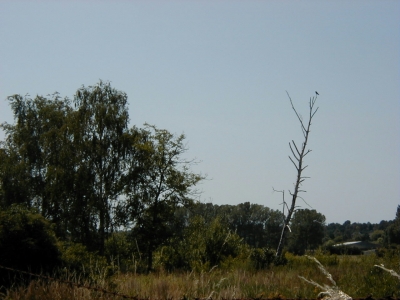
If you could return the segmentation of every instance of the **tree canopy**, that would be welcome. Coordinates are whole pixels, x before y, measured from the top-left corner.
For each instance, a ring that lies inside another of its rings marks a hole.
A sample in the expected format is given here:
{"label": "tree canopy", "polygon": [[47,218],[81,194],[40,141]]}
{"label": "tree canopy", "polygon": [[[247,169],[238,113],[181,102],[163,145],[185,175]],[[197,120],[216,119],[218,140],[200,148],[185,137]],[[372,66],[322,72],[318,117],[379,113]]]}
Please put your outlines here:
{"label": "tree canopy", "polygon": [[[183,160],[182,156],[187,150],[184,145],[185,135],[176,136],[166,131],[147,124],[144,129],[133,127],[129,128],[129,119],[126,94],[113,88],[110,83],[101,81],[93,86],[79,88],[72,101],[57,94],[36,97],[13,95],[8,98],[14,115],[14,124],[3,123],[0,127],[6,132],[6,140],[1,143],[0,182],[0,205],[5,207],[18,202],[36,208],[45,217],[56,224],[56,231],[59,236],[83,243],[91,249],[95,249],[102,253],[107,235],[122,225],[126,227],[132,226],[149,230],[159,230],[159,224],[171,221],[173,207],[190,203],[194,192],[193,187],[205,177],[190,171],[190,161]],[[165,237],[163,230],[158,233],[160,239]]]}

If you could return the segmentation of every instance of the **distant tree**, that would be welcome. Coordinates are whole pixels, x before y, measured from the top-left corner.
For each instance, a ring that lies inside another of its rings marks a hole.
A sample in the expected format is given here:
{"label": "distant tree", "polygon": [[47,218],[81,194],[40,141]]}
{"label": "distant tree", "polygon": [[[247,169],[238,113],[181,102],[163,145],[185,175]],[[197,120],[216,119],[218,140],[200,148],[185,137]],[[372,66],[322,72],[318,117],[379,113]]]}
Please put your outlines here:
{"label": "distant tree", "polygon": [[228,224],[218,217],[207,224],[202,216],[194,216],[186,227],[182,238],[176,238],[171,239],[169,245],[161,248],[160,259],[162,265],[168,270],[178,269],[179,268],[194,271],[209,271],[211,268],[220,264],[229,258],[237,258],[245,248],[243,241],[236,233],[230,230]]}
{"label": "distant tree", "polygon": [[299,148],[293,140],[289,144],[293,157],[288,156],[295,167],[297,173],[295,185],[293,194],[290,192],[292,199],[290,207],[287,204],[285,200],[283,190],[283,207],[287,206],[288,210],[286,216],[285,216],[281,233],[281,237],[278,244],[276,254],[277,258],[281,256],[283,247],[292,217],[292,216],[295,211],[297,198],[299,197],[299,193],[304,192],[301,188],[302,184],[307,177],[303,176],[302,174],[307,165],[305,166],[303,165],[305,156],[312,150],[306,149],[307,147],[312,119],[318,110],[319,107],[315,108],[315,103],[319,94],[309,99],[309,111],[308,122],[304,123],[302,118],[297,111],[294,106],[291,98],[287,92],[292,107],[300,123],[302,132],[303,134],[304,140],[300,148]]}
{"label": "distant tree", "polygon": [[218,205],[210,203],[202,203],[198,202],[188,208],[181,208],[180,216],[184,219],[180,224],[187,224],[189,219],[194,216],[199,215],[203,217],[208,226],[217,216],[222,221],[228,223],[230,229],[238,234],[249,246],[262,248],[263,247],[271,248],[275,247],[279,240],[281,223],[283,217],[281,212],[258,204],[252,204],[248,202],[241,203],[237,205]]}
{"label": "distant tree", "polygon": [[304,209],[300,209],[295,211],[294,215],[291,221],[291,225],[290,225],[292,232],[288,240],[288,247],[290,251],[296,254],[304,254],[306,250],[313,250],[319,247],[323,242],[324,234],[324,228],[325,216],[319,213],[315,210]]}
{"label": "distant tree", "polygon": [[233,207],[231,214],[229,218],[229,222],[233,230],[235,230],[237,234],[243,238],[246,243],[254,247],[265,247],[268,242],[265,229],[270,215],[270,209],[257,204],[250,204],[249,202],[245,202]]}
{"label": "distant tree", "polygon": [[395,219],[394,219],[392,224],[388,226],[385,230],[385,234],[384,243],[389,246],[392,244],[400,244],[400,205],[398,205]]}
{"label": "distant tree", "polygon": [[236,231],[236,232],[246,243],[252,247],[262,248],[265,247],[274,247],[279,240],[280,232],[280,226],[282,218],[282,212],[271,210],[270,208],[257,204],[250,204],[250,202],[245,202],[232,207],[232,210],[229,218],[229,222],[231,229]]}
{"label": "distant tree", "polygon": [[378,241],[378,239],[383,238],[384,238],[385,234],[386,233],[382,230],[375,230],[371,233],[370,238],[370,240],[373,241]]}

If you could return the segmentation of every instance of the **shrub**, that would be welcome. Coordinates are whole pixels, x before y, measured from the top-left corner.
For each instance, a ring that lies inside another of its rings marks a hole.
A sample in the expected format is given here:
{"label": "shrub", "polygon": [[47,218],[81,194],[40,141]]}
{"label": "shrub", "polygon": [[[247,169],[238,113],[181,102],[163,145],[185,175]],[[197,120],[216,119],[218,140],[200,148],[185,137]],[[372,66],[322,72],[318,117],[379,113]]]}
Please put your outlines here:
{"label": "shrub", "polygon": [[190,220],[189,226],[185,228],[183,238],[179,239],[175,238],[170,240],[170,245],[161,247],[155,252],[155,262],[161,267],[169,271],[180,269],[199,271],[208,271],[215,266],[231,268],[237,262],[242,260],[242,254],[246,252],[246,248],[241,238],[236,233],[229,231],[229,226],[217,218],[212,221],[210,225],[206,225],[204,218],[197,216]]}
{"label": "shrub", "polygon": [[[0,212],[0,265],[24,271],[29,271],[35,273],[50,272],[56,267],[60,265],[60,254],[54,232],[49,221],[34,210],[22,206],[14,205],[9,208]],[[0,285],[7,285],[11,281],[4,278],[13,278],[18,274],[13,274],[3,269],[0,272]]]}
{"label": "shrub", "polygon": [[113,272],[112,267],[108,266],[106,258],[104,256],[100,256],[96,253],[88,251],[84,245],[77,243],[68,243],[64,242],[59,244],[62,253],[61,257],[64,268],[68,273],[78,274],[78,275],[90,280],[94,282],[105,279],[110,276]]}
{"label": "shrub", "polygon": [[125,272],[131,271],[135,272],[138,266],[141,262],[141,255],[138,251],[135,241],[131,240],[127,232],[122,231],[112,233],[109,238],[105,242],[105,256],[109,262],[109,264],[116,268],[120,271]]}
{"label": "shrub", "polygon": [[275,255],[275,251],[271,250],[267,248],[254,248],[256,249],[252,249],[251,253],[250,258],[253,263],[254,268],[257,270],[265,269],[269,267],[271,263],[272,263],[276,260]]}

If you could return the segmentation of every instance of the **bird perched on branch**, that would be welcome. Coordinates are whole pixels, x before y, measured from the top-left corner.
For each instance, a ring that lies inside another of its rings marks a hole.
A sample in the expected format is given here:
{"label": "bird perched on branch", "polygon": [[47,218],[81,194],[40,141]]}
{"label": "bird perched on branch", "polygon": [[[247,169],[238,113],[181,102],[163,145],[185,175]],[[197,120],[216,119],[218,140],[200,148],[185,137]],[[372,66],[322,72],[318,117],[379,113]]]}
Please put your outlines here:
{"label": "bird perched on branch", "polygon": [[320,94],[316,91],[315,90],[316,95],[318,95]]}

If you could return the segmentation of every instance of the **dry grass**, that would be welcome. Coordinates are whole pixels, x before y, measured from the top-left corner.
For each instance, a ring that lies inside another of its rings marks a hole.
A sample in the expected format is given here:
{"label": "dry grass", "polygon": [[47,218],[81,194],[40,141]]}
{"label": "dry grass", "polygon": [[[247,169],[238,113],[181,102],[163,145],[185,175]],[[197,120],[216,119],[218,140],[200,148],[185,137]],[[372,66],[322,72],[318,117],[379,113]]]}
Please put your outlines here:
{"label": "dry grass", "polygon": [[[284,266],[278,266],[262,271],[255,272],[241,269],[227,270],[213,269],[209,272],[196,273],[192,272],[183,272],[170,274],[162,271],[148,275],[122,274],[115,275],[107,280],[100,283],[101,288],[140,298],[155,299],[183,299],[206,298],[220,299],[249,298],[257,299],[262,298],[270,298],[280,296],[286,298],[315,298],[321,290],[309,284],[298,277],[312,278],[316,282],[323,283],[332,283],[314,262],[304,257],[297,257],[288,255],[288,264]],[[345,257],[339,259],[334,256],[322,256],[317,258],[323,264],[326,270],[341,289],[354,298],[363,297],[370,295],[376,298],[390,296],[400,296],[399,292],[400,288],[398,279],[381,269],[373,266],[383,264],[394,269],[400,269],[400,257],[380,258],[375,256]],[[4,299],[100,299],[119,299],[112,295],[101,295],[101,293],[62,283],[37,280],[30,283],[28,287],[16,287],[7,291]]]}

